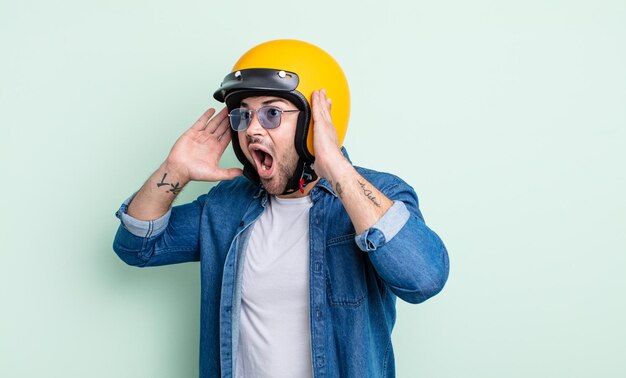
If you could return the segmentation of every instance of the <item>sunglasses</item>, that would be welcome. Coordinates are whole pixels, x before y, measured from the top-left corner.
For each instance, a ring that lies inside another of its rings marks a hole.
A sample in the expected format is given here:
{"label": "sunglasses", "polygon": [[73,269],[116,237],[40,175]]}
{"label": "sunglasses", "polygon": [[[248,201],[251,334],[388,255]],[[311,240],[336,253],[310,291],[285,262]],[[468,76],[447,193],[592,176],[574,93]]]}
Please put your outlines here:
{"label": "sunglasses", "polygon": [[299,112],[301,110],[284,110],[271,106],[265,106],[255,110],[243,108],[236,108],[230,111],[229,116],[232,129],[236,131],[243,131],[247,129],[252,121],[253,117],[253,113],[257,113],[257,118],[261,126],[266,129],[272,129],[276,128],[280,125],[282,114],[285,113]]}

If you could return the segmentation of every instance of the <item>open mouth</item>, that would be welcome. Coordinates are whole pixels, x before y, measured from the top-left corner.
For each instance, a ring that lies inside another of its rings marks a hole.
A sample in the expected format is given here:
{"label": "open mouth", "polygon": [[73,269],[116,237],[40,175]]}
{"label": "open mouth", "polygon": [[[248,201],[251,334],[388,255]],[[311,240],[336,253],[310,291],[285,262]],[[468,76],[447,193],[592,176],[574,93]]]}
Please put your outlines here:
{"label": "open mouth", "polygon": [[249,150],[254,160],[259,176],[263,178],[267,178],[272,175],[273,169],[273,163],[274,159],[272,155],[262,146],[258,145],[250,145]]}

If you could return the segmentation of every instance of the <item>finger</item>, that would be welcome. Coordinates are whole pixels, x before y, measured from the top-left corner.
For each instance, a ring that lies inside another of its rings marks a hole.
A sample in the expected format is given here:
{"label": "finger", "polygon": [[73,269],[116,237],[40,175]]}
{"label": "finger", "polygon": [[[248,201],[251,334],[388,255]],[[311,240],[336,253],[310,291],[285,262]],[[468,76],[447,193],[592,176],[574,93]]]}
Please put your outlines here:
{"label": "finger", "polygon": [[199,130],[203,130],[205,128],[208,121],[213,115],[215,113],[215,109],[213,108],[209,108],[191,127],[191,129]]}
{"label": "finger", "polygon": [[220,112],[215,115],[208,123],[206,130],[208,132],[212,134],[216,132],[216,130],[223,122],[229,118],[228,115],[227,108],[223,108]]}
{"label": "finger", "polygon": [[220,120],[220,121],[215,127],[213,131],[212,130],[213,135],[217,137],[221,137],[222,134],[229,129],[230,129],[230,122],[229,117],[225,117]]}
{"label": "finger", "polygon": [[324,90],[323,88],[321,92],[322,94],[319,99],[321,106],[322,104],[322,113],[325,115],[330,115],[329,111],[330,109],[330,100],[327,96],[325,88]]}
{"label": "finger", "polygon": [[225,149],[227,145],[231,142],[232,136],[232,135],[229,129],[226,129],[223,133],[219,135],[218,140],[220,147],[220,148]]}
{"label": "finger", "polygon": [[322,120],[321,117],[321,108],[319,98],[320,100],[321,95],[320,91],[315,91],[313,92],[312,97],[312,112],[313,114],[314,122],[319,122]]}

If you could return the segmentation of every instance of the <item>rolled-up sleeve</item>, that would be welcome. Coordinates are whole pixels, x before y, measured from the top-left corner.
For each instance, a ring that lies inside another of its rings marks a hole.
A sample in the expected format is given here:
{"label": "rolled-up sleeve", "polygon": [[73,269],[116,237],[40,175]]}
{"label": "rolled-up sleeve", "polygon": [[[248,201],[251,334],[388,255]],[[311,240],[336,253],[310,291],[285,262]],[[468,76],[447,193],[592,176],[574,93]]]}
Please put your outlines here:
{"label": "rolled-up sleeve", "polygon": [[137,219],[127,214],[127,210],[130,203],[134,197],[134,195],[126,199],[115,214],[118,219],[120,219],[122,226],[132,234],[139,237],[146,238],[156,236],[164,232],[168,224],[171,213],[171,208],[162,216],[153,220],[145,221]]}
{"label": "rolled-up sleeve", "polygon": [[410,214],[403,202],[396,200],[391,207],[386,212],[377,223],[367,230],[355,236],[356,243],[361,250],[365,252],[374,251],[389,241],[399,232],[409,219]]}
{"label": "rolled-up sleeve", "polygon": [[113,249],[121,259],[129,265],[138,266],[154,266],[186,262],[199,260],[199,237],[200,219],[203,205],[207,195],[203,195],[191,203],[170,208],[167,213],[157,219],[146,221],[137,219],[127,214],[128,206],[134,196],[129,197],[119,208],[115,215],[121,221],[113,242]]}

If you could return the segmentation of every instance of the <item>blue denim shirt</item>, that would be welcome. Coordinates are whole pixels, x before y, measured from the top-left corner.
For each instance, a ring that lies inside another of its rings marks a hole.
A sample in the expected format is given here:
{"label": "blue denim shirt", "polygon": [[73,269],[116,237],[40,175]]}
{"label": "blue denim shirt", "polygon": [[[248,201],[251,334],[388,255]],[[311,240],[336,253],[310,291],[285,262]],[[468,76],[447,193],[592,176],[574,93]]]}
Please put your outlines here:
{"label": "blue denim shirt", "polygon": [[[373,227],[357,236],[345,209],[329,184],[322,178],[310,193],[313,204],[309,216],[310,240],[310,323],[313,377],[394,377],[395,373],[391,334],[396,319],[395,304],[396,296],[410,303],[419,303],[438,293],[447,280],[449,266],[447,252],[440,238],[426,226],[419,209],[416,195],[412,188],[396,176],[355,167],[360,174],[395,203]],[[139,221],[126,214],[128,199],[116,214],[122,221],[115,238],[113,248],[121,259],[131,265],[142,267],[196,261],[201,261],[200,377],[232,377],[238,343],[242,269],[247,243],[254,223],[262,213],[268,200],[267,192],[241,176],[236,180],[222,182],[191,203],[174,207],[162,217],[153,221]]]}

